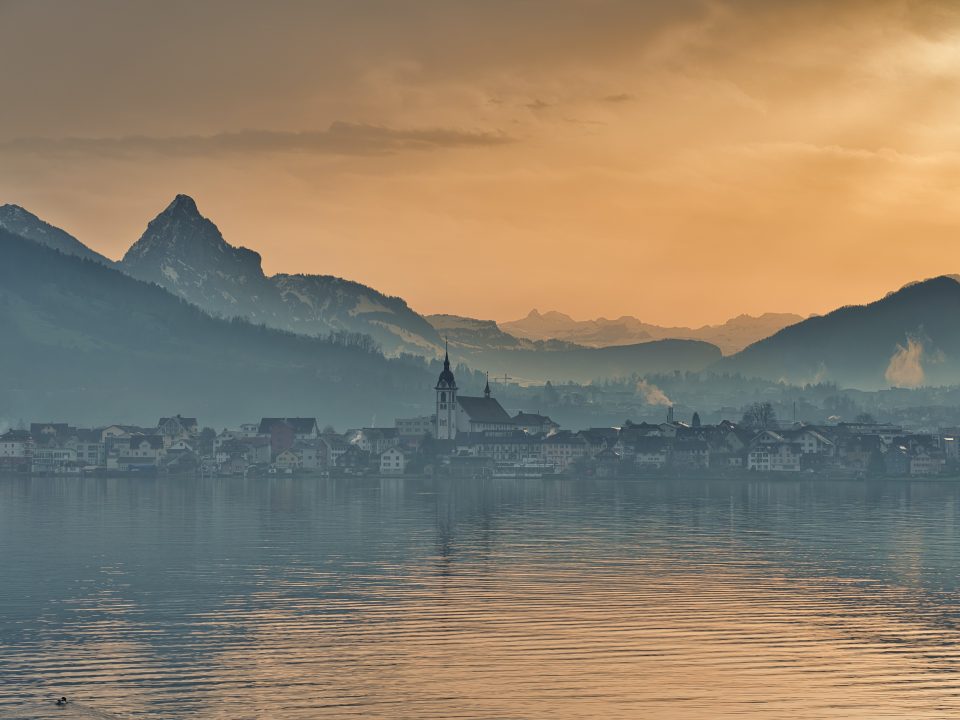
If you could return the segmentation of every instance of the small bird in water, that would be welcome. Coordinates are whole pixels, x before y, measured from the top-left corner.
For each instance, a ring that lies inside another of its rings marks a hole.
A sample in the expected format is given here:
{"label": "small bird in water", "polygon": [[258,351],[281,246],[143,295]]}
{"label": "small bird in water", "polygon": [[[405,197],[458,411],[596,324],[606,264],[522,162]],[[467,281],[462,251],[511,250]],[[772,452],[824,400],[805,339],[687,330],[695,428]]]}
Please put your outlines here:
{"label": "small bird in water", "polygon": [[62,697],[56,701],[56,705],[61,706],[68,704],[67,698],[64,696]]}

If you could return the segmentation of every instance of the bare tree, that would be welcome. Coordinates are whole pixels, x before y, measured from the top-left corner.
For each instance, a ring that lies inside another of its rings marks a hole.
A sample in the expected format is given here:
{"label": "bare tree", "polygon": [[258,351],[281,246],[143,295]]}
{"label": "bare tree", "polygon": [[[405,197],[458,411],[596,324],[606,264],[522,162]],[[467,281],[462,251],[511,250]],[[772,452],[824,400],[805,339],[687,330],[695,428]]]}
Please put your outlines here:
{"label": "bare tree", "polygon": [[745,408],[740,424],[747,428],[758,430],[776,429],[779,425],[776,412],[771,403],[767,402],[755,402]]}

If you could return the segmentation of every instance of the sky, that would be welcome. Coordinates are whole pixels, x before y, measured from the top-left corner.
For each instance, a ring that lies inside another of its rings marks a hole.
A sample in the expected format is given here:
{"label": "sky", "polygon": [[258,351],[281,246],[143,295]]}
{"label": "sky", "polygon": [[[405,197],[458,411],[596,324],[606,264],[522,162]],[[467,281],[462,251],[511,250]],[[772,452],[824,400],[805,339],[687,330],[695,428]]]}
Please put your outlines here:
{"label": "sky", "polygon": [[699,325],[766,311],[808,314],[872,300],[912,280],[960,271],[960,3],[898,0],[671,0],[413,0],[301,2],[0,2],[0,201],[20,204],[110,257],[119,258],[177,193],[190,193],[231,243],[260,251],[266,271],[335,274],[405,298],[415,310],[505,320],[555,308],[579,318],[628,315],[667,325]]}

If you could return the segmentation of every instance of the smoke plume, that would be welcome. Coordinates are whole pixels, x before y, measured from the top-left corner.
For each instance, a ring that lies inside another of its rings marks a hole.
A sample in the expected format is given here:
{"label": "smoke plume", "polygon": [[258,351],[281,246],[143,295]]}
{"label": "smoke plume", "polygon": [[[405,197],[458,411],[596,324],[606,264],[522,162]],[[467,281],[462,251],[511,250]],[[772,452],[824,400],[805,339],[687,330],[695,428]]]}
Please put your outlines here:
{"label": "smoke plume", "polygon": [[908,337],[906,346],[899,345],[891,358],[885,373],[886,380],[893,386],[909,388],[918,387],[924,383],[925,375],[922,364],[924,349],[923,344],[916,339]]}
{"label": "smoke plume", "polygon": [[645,380],[640,380],[636,386],[636,391],[643,399],[646,404],[660,406],[669,406],[673,404],[661,389]]}

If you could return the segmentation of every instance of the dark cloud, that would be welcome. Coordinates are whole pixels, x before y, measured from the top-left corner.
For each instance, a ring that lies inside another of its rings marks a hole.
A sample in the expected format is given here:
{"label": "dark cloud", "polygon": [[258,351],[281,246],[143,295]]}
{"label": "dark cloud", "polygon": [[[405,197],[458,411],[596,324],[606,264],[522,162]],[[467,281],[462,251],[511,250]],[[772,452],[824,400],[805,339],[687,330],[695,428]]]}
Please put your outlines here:
{"label": "dark cloud", "polygon": [[53,138],[22,138],[0,144],[0,151],[48,155],[84,154],[105,157],[119,157],[149,153],[167,156],[201,156],[228,153],[293,153],[347,155],[381,155],[409,151],[424,151],[464,147],[487,147],[510,143],[514,139],[502,132],[485,132],[445,128],[398,129],[374,125],[334,122],[327,130],[291,132],[287,131],[247,130],[214,134],[155,137],[138,135],[134,136],[89,138],[77,137]]}

